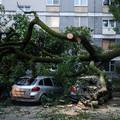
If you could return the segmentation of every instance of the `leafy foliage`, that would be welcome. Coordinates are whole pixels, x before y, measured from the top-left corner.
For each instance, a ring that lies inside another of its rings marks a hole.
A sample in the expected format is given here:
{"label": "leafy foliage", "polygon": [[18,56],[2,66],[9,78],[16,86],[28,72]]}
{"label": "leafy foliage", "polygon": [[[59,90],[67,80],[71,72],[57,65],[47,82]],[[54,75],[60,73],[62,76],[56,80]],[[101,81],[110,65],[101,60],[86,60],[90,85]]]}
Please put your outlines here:
{"label": "leafy foliage", "polygon": [[28,27],[28,26],[30,22],[29,16],[28,18],[26,15],[16,14],[13,18],[13,20],[16,22],[14,23],[15,27],[16,33],[18,33],[20,37],[19,39],[23,39],[25,37]]}
{"label": "leafy foliage", "polygon": [[115,19],[116,20],[120,21],[120,13],[119,15],[120,11],[120,0],[112,0],[111,3],[110,7],[109,5],[110,11],[113,15]]}
{"label": "leafy foliage", "polygon": [[81,35],[86,36],[86,39],[87,37],[89,41],[91,37],[91,34],[92,30],[90,28],[81,26],[82,27],[76,27],[70,26],[72,27],[66,27],[65,33],[71,33],[75,36],[81,36]]}
{"label": "leafy foliage", "polygon": [[120,48],[120,44],[111,44],[109,47],[109,49]]}
{"label": "leafy foliage", "polygon": [[[120,1],[118,0],[112,0],[110,6],[109,4],[109,9],[111,13],[112,13],[115,20],[119,23],[120,23],[120,13],[119,15],[120,11]],[[119,32],[120,30],[120,28],[118,27],[117,27],[113,29],[117,32]]]}
{"label": "leafy foliage", "polygon": [[[77,43],[71,43],[67,41],[64,41],[58,38],[54,37],[48,33],[47,33],[37,26],[35,26],[32,33],[32,39],[31,41],[24,50],[25,53],[32,54],[35,56],[46,56],[46,52],[49,54],[59,55],[63,57],[65,59],[65,63],[58,65],[58,71],[57,69],[58,74],[56,75],[62,76],[59,78],[64,78],[76,74],[75,66],[77,63],[75,63],[77,56],[76,55],[84,53],[81,51],[80,53],[80,49]],[[31,69],[32,64],[31,62],[33,61],[28,61],[24,60],[20,61],[19,58],[21,56],[16,57],[13,55],[5,57],[4,56],[1,62],[1,74],[3,74],[8,76],[11,78],[16,78],[16,77],[24,74],[27,69]],[[2,41],[4,41],[4,43],[9,43],[7,42],[15,41],[17,42],[23,40],[27,32],[29,24],[30,24],[30,19],[28,16],[19,14],[15,14],[17,15],[11,17],[8,21],[8,23],[11,19],[14,21],[11,25],[9,29],[9,26],[7,29],[8,33],[12,28],[13,30],[12,32],[17,34],[17,36],[13,36],[9,38],[11,39],[6,39],[2,38]],[[70,27],[71,28],[66,28],[65,34],[66,33],[71,32],[76,35],[86,34],[89,38],[90,36],[90,30],[91,29],[82,27],[78,28]],[[36,75],[37,74],[45,75],[49,74],[53,74],[54,73],[50,73],[50,69],[52,66],[52,64],[37,64],[36,70],[37,69]],[[75,59],[72,56],[72,55],[76,56]],[[3,72],[7,70],[10,72]],[[62,72],[64,68],[64,73],[62,73]],[[45,55],[43,51],[46,51],[45,53]],[[3,66],[7,66],[7,68],[5,67]],[[8,24],[6,23],[5,23],[3,24]],[[70,52],[71,50],[72,52],[72,53]],[[77,73],[79,71],[78,69]],[[3,71],[2,69],[3,67]]]}
{"label": "leafy foliage", "polygon": [[[14,16],[8,16],[7,19],[4,15],[1,17],[2,21],[0,21],[1,29],[2,32],[0,41],[1,41],[0,45],[3,44],[9,43],[12,42],[17,42],[21,40],[19,39],[23,39],[25,35],[28,28],[28,23],[29,25],[30,21],[28,17],[24,15],[17,14]],[[1,60],[0,65],[0,72],[1,80],[5,82],[9,81],[9,79],[13,81],[13,79],[24,74],[25,74],[26,69],[29,69],[30,67],[31,66],[29,61],[24,60],[20,61],[18,56],[12,55],[6,55],[8,56],[1,57],[0,60]],[[36,49],[33,49],[33,45],[32,43],[24,50],[29,53],[30,53],[30,52],[34,54],[35,53],[37,53]],[[4,25],[5,26],[8,25],[10,26],[4,28],[4,30],[2,29]],[[4,34],[8,36],[9,37],[5,37],[3,36]],[[35,33],[34,36],[37,36]],[[13,36],[11,36],[12,35],[13,33]],[[12,24],[9,24],[10,23]],[[17,35],[14,35],[15,34]],[[10,34],[10,37],[9,36]]]}
{"label": "leafy foliage", "polygon": [[45,49],[50,52],[50,53],[59,55],[64,52],[65,48],[66,44],[65,46],[66,42],[58,38],[54,37],[49,34],[46,35],[45,44]]}
{"label": "leafy foliage", "polygon": [[[58,57],[59,56],[64,59],[64,62],[58,65],[58,68],[56,76],[58,76],[58,78],[64,79],[63,82],[67,77],[71,77],[73,79],[72,77],[79,76],[83,74],[84,73],[90,73],[94,74],[89,70],[89,65],[85,65],[81,63],[82,62],[78,60],[80,55],[85,55],[89,56],[89,53],[90,53],[91,57],[92,55],[91,53],[95,53],[93,48],[91,52],[87,52],[80,43],[64,41],[63,39],[67,39],[66,35],[67,33],[71,33],[73,34],[75,38],[83,35],[87,38],[85,43],[89,43],[89,46],[88,46],[84,44],[84,47],[89,51],[93,46],[87,40],[88,38],[90,41],[90,33],[93,31],[89,28],[85,27],[80,27],[76,28],[71,26],[72,27],[67,27],[63,35],[59,34],[63,37],[58,38],[59,35],[55,32],[54,36],[50,35],[55,31],[50,32],[45,29],[48,32],[46,32],[39,27],[33,25],[35,25],[38,20],[38,25],[42,23],[43,27],[49,29],[47,30],[51,30],[49,28],[39,20],[35,15],[35,19],[31,20],[28,16],[19,14],[15,14],[17,15],[12,16],[13,24],[9,27],[6,29],[7,33],[3,33],[7,36],[4,38],[2,34],[0,46],[1,45],[5,45],[6,44],[5,48],[14,47],[14,48],[11,49],[16,52],[20,51],[19,52],[19,56],[14,54],[8,55],[1,55],[1,68],[6,68],[2,66],[7,66],[7,71],[9,72],[2,72],[3,76],[8,76],[7,80],[10,77],[16,77],[21,75],[28,69],[32,69],[33,73],[42,74],[49,74],[50,67],[53,65],[49,64],[43,64],[43,63],[38,66],[35,65],[35,63],[34,58],[39,57],[39,59],[44,58],[50,58],[53,59]],[[18,43],[16,46],[13,45],[7,46],[8,43],[13,43],[11,42]],[[20,59],[23,58],[20,56],[25,56],[24,59]],[[29,26],[32,29],[28,29]],[[29,33],[30,31],[30,36],[28,35]],[[96,49],[99,51],[98,47]],[[14,60],[11,62],[12,58]],[[32,33],[32,38],[31,35],[31,31]],[[35,70],[37,67],[37,73],[36,70]],[[44,63],[44,59],[42,59],[43,61]],[[27,38],[28,36],[29,40]],[[19,67],[22,66],[22,68]],[[5,25],[7,24],[6,22]],[[58,37],[54,37],[55,36],[56,36]],[[90,45],[90,49],[89,48]]]}

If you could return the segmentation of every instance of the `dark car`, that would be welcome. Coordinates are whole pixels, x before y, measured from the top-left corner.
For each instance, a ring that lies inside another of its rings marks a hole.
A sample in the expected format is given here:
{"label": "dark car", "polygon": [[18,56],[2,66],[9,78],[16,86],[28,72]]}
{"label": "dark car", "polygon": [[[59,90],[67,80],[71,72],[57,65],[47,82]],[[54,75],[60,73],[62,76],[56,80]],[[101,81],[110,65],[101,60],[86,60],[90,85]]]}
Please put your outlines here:
{"label": "dark car", "polygon": [[9,91],[11,87],[11,85],[10,84],[2,83],[1,81],[0,86],[0,101],[9,97],[10,97]]}
{"label": "dark car", "polygon": [[99,105],[100,104],[101,104],[105,102],[106,100],[107,102],[107,99],[111,98],[112,94],[112,85],[108,80],[107,83],[107,90],[103,90],[102,86],[100,82],[99,77],[95,76],[85,76],[83,77],[79,77],[75,84],[71,87],[70,92],[70,97],[72,102],[74,103],[78,103],[78,101],[80,101],[84,104],[89,104],[93,101],[97,101]]}

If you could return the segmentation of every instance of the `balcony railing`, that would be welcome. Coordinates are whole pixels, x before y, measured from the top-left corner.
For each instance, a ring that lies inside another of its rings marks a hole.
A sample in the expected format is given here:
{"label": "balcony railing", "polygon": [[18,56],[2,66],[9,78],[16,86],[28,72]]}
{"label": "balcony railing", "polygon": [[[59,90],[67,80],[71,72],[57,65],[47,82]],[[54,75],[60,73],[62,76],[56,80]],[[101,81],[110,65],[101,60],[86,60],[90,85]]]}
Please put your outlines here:
{"label": "balcony railing", "polygon": [[111,35],[115,35],[116,33],[113,28],[103,28],[102,30],[102,34]]}

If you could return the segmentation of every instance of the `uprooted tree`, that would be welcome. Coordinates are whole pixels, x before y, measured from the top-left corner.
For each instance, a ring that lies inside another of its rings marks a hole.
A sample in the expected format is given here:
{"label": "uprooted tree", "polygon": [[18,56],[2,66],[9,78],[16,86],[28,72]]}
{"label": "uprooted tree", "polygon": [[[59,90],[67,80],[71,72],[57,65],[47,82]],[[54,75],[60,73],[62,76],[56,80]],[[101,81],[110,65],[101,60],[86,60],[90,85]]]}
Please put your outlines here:
{"label": "uprooted tree", "polygon": [[[24,12],[25,15],[17,21],[17,18],[21,16],[17,15],[16,19],[16,23],[15,22],[13,27],[9,27],[7,30],[2,28],[2,24],[1,23],[0,34],[0,58],[1,68],[0,72],[4,74],[9,77],[13,68],[14,70],[17,64],[18,65],[18,69],[21,69],[21,65],[23,68],[24,66],[21,62],[29,66],[34,70],[34,63],[40,62],[41,63],[49,63],[56,64],[61,63],[64,61],[65,55],[62,54],[65,45],[67,47],[72,43],[76,43],[78,47],[77,52],[79,52],[79,54],[75,54],[74,56],[70,56],[71,59],[77,58],[77,61],[84,62],[84,61],[88,62],[92,61],[97,62],[99,62],[99,65],[101,65],[105,62],[109,61],[113,58],[120,56],[120,48],[118,47],[106,52],[106,51],[102,50],[100,51],[93,45],[89,39],[89,34],[86,32],[89,32],[89,29],[84,29],[83,27],[79,28],[81,29],[72,27],[65,32],[63,33],[57,32],[48,27],[47,25],[42,22],[36,13],[37,12],[30,11],[32,12]],[[25,23],[24,25],[22,24],[16,25],[18,24],[17,22],[21,22],[22,21],[26,18],[26,14],[31,14],[35,17],[30,21]],[[92,71],[97,71],[97,72],[100,76],[103,72],[99,69],[95,67]],[[81,54],[79,47],[80,46],[86,50],[86,52]],[[1,15],[2,17],[2,14],[4,18],[4,9],[1,7],[2,12]],[[102,80],[103,86],[105,86],[105,81]],[[24,27],[28,27],[26,32],[25,30],[24,32]],[[16,27],[21,27],[20,30]],[[38,27],[39,25],[40,29],[38,31]],[[92,64],[92,69],[94,65],[95,64]],[[66,44],[65,42],[67,42],[67,46]],[[45,43],[47,44],[45,47]],[[8,79],[7,77],[6,80]]]}

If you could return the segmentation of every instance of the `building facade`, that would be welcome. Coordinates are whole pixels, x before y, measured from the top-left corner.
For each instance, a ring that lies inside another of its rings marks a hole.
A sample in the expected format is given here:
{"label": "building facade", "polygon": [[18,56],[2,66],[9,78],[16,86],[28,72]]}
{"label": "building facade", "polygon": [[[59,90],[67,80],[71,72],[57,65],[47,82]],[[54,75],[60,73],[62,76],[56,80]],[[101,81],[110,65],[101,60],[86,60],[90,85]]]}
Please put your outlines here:
{"label": "building facade", "polygon": [[114,30],[114,28],[120,27],[120,23],[117,22],[113,20],[113,17],[111,13],[109,13],[109,9],[108,5],[111,3],[110,0],[0,0],[0,4],[1,2],[5,7],[7,15],[8,14],[13,14],[20,11],[19,7],[26,11],[32,11],[30,10],[37,11],[37,12],[41,20],[47,24],[50,27],[56,30],[64,31],[64,29],[68,26],[72,26],[76,27],[85,26],[90,28],[93,30],[92,37],[93,40],[96,45],[101,47],[106,50],[109,49],[109,46],[115,43],[120,43],[120,33]]}

